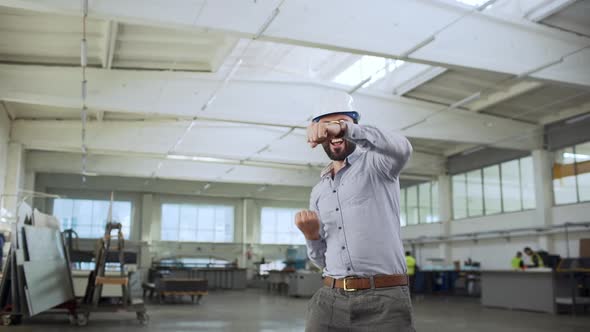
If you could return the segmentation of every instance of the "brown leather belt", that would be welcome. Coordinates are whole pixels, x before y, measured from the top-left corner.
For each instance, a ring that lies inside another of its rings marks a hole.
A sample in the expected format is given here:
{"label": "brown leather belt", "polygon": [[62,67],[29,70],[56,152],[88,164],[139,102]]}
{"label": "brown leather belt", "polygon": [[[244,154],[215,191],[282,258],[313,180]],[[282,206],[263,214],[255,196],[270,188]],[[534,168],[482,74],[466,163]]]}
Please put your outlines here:
{"label": "brown leather belt", "polygon": [[336,279],[329,277],[324,277],[324,285],[328,287],[342,289],[346,291],[352,291],[376,288],[380,288],[402,286],[408,285],[408,275],[379,275],[370,278],[354,277],[349,277],[340,279]]}

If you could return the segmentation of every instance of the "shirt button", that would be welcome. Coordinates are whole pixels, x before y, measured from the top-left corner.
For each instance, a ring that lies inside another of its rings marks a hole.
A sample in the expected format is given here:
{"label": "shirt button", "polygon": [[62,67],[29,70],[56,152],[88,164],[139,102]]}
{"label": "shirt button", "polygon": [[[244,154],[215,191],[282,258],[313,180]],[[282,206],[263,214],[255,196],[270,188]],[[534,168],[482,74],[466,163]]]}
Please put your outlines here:
{"label": "shirt button", "polygon": [[333,193],[336,193],[336,190],[333,190]]}
{"label": "shirt button", "polygon": [[345,248],[345,246],[342,246],[342,250],[346,249]]}
{"label": "shirt button", "polygon": [[347,271],[351,271],[351,268],[347,268]]}
{"label": "shirt button", "polygon": [[340,227],[339,225],[338,229],[342,229],[341,225]]}
{"label": "shirt button", "polygon": [[336,208],[336,211],[339,211],[339,208]]}

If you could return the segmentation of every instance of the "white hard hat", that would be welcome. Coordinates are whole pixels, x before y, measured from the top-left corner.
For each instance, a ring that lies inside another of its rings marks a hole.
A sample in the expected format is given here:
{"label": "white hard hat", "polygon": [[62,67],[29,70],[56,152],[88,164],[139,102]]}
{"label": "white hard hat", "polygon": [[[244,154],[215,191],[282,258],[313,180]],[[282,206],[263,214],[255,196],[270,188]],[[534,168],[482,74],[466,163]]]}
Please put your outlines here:
{"label": "white hard hat", "polygon": [[333,114],[344,114],[350,116],[356,124],[360,119],[360,114],[354,109],[352,96],[344,91],[332,90],[322,96],[312,121],[317,123],[322,117]]}

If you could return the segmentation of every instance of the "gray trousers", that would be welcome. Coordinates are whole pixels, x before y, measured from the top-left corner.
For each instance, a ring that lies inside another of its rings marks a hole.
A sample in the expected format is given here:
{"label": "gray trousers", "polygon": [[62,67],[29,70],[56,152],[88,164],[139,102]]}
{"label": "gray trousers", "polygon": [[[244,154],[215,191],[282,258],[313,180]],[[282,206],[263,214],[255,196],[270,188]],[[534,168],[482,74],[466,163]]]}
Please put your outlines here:
{"label": "gray trousers", "polygon": [[305,332],[348,331],[414,331],[412,313],[412,307],[408,286],[399,286],[397,287],[372,289],[349,292],[337,288],[324,287],[317,291],[310,301],[308,307],[306,327]]}

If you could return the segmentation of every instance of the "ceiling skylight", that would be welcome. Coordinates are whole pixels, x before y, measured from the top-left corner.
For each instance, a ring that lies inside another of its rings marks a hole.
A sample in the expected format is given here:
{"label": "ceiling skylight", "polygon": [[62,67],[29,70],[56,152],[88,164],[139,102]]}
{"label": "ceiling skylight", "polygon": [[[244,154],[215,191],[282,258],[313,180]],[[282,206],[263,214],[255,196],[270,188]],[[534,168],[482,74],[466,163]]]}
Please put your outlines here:
{"label": "ceiling skylight", "polygon": [[482,5],[488,1],[489,0],[454,0],[456,1],[470,6],[477,7],[481,6]]}
{"label": "ceiling skylight", "polygon": [[337,75],[332,81],[336,83],[351,86],[355,86],[365,80],[370,79],[363,87],[369,86],[397,68],[404,64],[405,61],[365,55]]}

